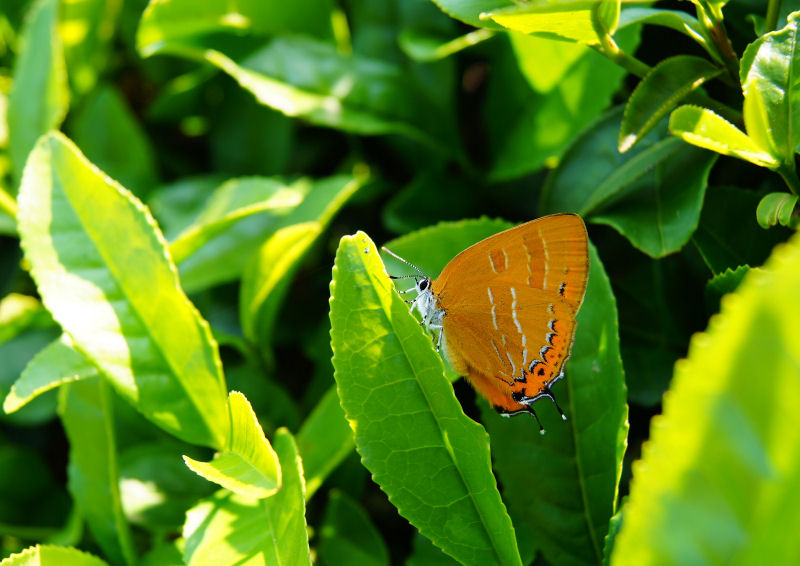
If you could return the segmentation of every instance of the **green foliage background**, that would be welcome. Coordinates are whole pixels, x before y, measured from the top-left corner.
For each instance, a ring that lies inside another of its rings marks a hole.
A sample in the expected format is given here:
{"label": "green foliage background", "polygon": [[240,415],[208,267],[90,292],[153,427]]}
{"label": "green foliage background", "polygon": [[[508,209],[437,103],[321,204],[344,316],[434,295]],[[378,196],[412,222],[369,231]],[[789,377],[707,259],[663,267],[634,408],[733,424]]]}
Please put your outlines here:
{"label": "green foliage background", "polygon": [[[797,153],[800,146],[800,3],[793,0],[705,0],[649,2],[550,0],[298,0],[294,2],[195,0],[6,0],[0,7],[0,514],[1,564],[90,565],[385,564],[795,564],[800,562],[800,350],[795,321],[800,320]],[[377,251],[384,244],[434,278],[455,254],[479,240],[523,221],[558,211],[580,213],[590,230],[592,270],[566,378],[554,387],[567,421],[545,402],[538,407],[547,435],[529,418],[502,419],[444,364],[386,274],[408,274],[409,267]]]}

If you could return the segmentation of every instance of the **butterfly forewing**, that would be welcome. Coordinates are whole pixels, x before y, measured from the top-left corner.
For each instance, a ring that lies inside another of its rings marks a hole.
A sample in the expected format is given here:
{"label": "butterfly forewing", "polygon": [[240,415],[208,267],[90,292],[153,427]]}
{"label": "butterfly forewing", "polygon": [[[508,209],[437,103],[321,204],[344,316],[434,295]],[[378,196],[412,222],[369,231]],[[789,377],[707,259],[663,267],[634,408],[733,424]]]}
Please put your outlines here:
{"label": "butterfly forewing", "polygon": [[448,264],[431,287],[445,313],[443,321],[447,357],[456,370],[468,376],[473,384],[498,409],[508,412],[524,407],[513,398],[536,397],[558,378],[570,351],[575,329],[575,316],[584,296],[588,272],[588,246],[585,228],[581,219],[575,215],[561,214],[535,220],[484,240],[461,253]]}

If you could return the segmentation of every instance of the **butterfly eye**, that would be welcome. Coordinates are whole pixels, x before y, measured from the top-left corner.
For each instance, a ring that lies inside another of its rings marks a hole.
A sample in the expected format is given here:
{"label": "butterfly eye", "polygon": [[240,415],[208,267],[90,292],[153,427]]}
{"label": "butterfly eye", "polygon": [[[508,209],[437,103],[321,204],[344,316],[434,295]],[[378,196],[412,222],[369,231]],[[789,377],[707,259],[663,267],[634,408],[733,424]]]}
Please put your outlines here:
{"label": "butterfly eye", "polygon": [[424,291],[428,288],[429,282],[430,281],[426,278],[419,283],[418,287],[420,291]]}

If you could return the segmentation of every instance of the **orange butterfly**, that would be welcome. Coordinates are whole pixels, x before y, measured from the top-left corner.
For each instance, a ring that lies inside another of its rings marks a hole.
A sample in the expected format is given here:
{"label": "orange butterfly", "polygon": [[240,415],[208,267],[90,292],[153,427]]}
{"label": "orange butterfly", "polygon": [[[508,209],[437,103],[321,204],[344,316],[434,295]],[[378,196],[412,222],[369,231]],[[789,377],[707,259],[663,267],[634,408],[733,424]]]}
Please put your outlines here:
{"label": "orange butterfly", "polygon": [[386,252],[417,270],[421,275],[389,276],[395,279],[414,277],[416,286],[400,293],[416,291],[417,297],[408,303],[422,314],[422,324],[432,331],[438,331],[437,347],[451,366],[462,375],[504,416],[526,412],[534,415],[543,434],[544,430],[532,406],[535,401],[543,397],[551,399],[566,420],[551,391],[552,385],[563,377],[563,367],[570,354],[576,327],[576,315],[582,303],[587,285],[589,266],[587,233],[583,221],[576,214],[555,214],[531,221],[489,237],[461,252],[446,265],[438,278],[433,281],[418,268],[385,248]]}

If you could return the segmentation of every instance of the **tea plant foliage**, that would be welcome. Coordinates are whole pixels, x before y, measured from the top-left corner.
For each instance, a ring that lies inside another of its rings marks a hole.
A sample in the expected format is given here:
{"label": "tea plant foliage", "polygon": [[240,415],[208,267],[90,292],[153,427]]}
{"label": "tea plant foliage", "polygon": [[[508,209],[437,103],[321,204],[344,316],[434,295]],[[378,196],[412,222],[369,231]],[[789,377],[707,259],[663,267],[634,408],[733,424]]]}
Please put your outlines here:
{"label": "tea plant foliage", "polygon": [[[800,142],[798,4],[795,0],[635,3],[616,0],[315,0],[239,2],[216,0],[8,0],[0,8],[0,470],[0,565],[128,566],[277,564],[548,565],[794,564],[800,561],[800,447],[797,332],[800,257],[797,158]],[[565,376],[552,387],[567,420],[544,398],[534,405],[547,434],[525,415],[504,420],[445,362],[407,302],[420,271],[434,279],[455,255],[484,238],[536,217],[565,211],[582,215],[590,237],[588,286]],[[382,245],[415,265],[378,251]]]}

